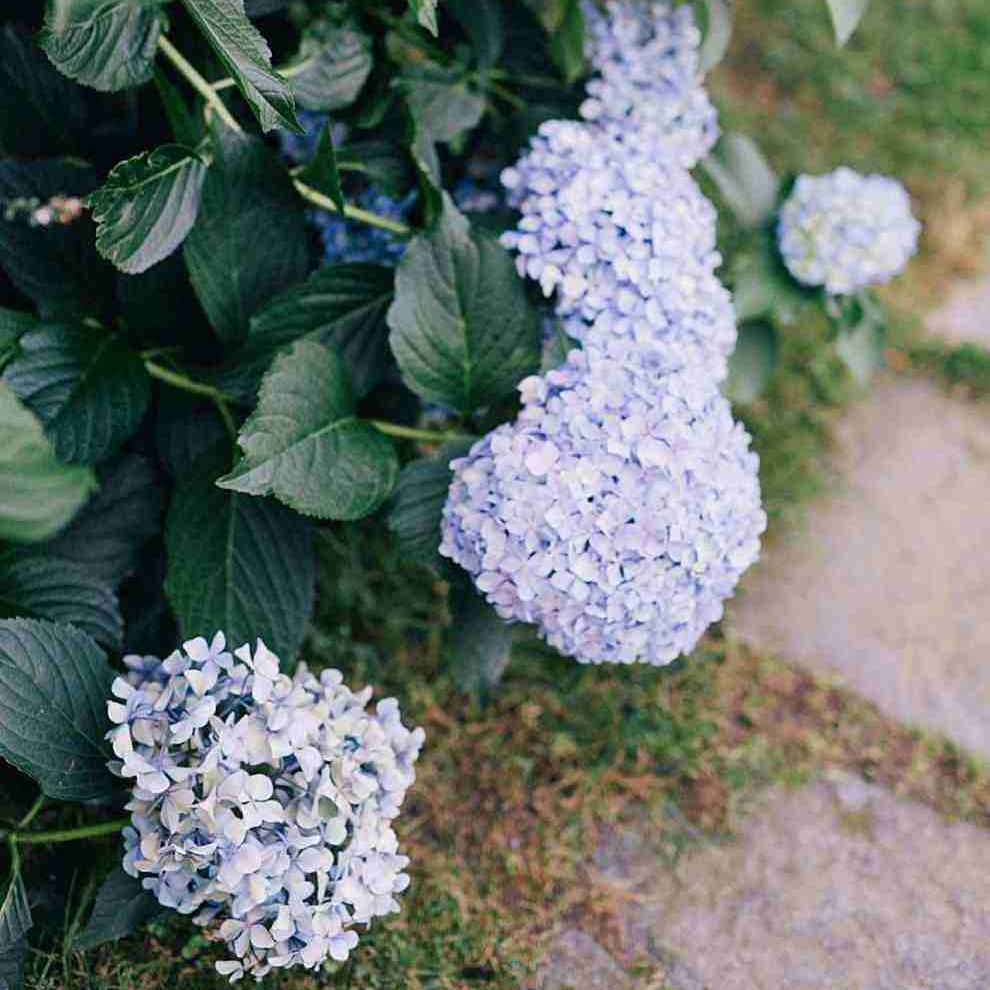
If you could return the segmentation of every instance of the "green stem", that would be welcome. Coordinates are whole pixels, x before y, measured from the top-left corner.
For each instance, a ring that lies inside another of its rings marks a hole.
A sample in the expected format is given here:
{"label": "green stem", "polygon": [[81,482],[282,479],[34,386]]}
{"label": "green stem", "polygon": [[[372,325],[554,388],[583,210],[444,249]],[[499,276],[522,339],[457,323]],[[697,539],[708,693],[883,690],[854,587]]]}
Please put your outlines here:
{"label": "green stem", "polygon": [[110,835],[121,831],[126,825],[130,824],[130,817],[107,822],[74,828],[36,832],[12,832],[7,835],[7,839],[12,845],[57,843]]}
{"label": "green stem", "polygon": [[158,46],[179,72],[207,102],[227,125],[236,131],[241,132],[241,127],[210,83],[185,58],[171,43],[165,35],[161,35],[158,42]]}
{"label": "green stem", "polygon": [[369,420],[370,424],[384,434],[400,438],[416,440],[431,443],[440,443],[462,441],[471,441],[477,439],[473,436],[449,431],[434,431],[410,427],[379,420]]}
{"label": "green stem", "polygon": [[[412,233],[411,228],[404,224],[349,204],[345,204],[343,215],[349,218],[387,231],[401,237],[409,237]],[[314,205],[331,212],[340,213],[338,207],[331,199],[296,178],[294,184],[296,189],[303,198]]]}
{"label": "green stem", "polygon": [[238,432],[237,427],[229,408],[229,403],[234,401],[231,397],[219,389],[204,383],[193,380],[181,373],[170,370],[147,358],[144,362],[145,368],[150,376],[181,390],[210,399],[214,402],[225,425],[232,438],[236,438]]}
{"label": "green stem", "polygon": [[45,801],[45,795],[41,793],[24,817],[22,818],[17,827],[20,829],[26,828],[34,819],[40,811]]}

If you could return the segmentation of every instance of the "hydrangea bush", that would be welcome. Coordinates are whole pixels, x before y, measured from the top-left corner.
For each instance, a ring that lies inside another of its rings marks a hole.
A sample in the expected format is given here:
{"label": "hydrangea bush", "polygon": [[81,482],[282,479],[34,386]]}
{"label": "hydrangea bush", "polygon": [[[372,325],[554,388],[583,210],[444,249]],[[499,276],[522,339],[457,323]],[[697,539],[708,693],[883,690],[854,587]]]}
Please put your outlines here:
{"label": "hydrangea bush", "polygon": [[[121,832],[120,865],[101,884],[76,949],[131,934],[163,908],[188,917],[224,948],[216,968],[231,980],[293,966],[320,970],[346,958],[366,928],[397,909],[408,876],[396,833],[424,734],[404,726],[394,698],[368,707],[373,688],[352,691],[337,670],[310,671],[298,661],[316,601],[314,531],[373,516],[403,551],[449,587],[452,621],[444,658],[465,689],[490,689],[528,628],[577,662],[666,664],[691,652],[757,555],[764,526],[756,456],[729,403],[754,399],[772,371],[772,336],[815,307],[833,320],[836,350],[860,373],[883,319],[869,286],[893,276],[913,252],[918,230],[896,181],[852,174],[778,179],[750,140],[720,131],[703,77],[724,51],[730,23],[726,0],[337,0],[49,0],[0,13],[0,757],[36,782],[40,796],[4,837],[10,870],[0,905],[0,986],[19,987],[32,926],[23,849]],[[34,824],[46,801],[86,801],[91,824],[40,832]],[[861,0],[827,0],[841,41],[854,28]],[[727,260],[718,249],[720,223],[735,233]]]}

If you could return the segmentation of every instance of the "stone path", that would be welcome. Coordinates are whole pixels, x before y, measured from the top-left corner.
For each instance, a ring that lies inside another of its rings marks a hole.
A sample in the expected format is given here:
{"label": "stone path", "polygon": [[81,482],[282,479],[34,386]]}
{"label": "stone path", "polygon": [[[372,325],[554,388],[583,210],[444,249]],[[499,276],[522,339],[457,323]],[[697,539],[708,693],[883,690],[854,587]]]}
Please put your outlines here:
{"label": "stone path", "polygon": [[[986,990],[990,985],[990,902],[987,867],[990,862],[990,833],[968,824],[948,824],[929,809],[844,775],[797,790],[774,790],[764,795],[760,809],[748,815],[736,840],[722,844],[709,843],[684,856],[676,868],[667,867],[642,832],[615,835],[598,853],[603,880],[627,895],[622,920],[626,945],[651,957],[664,969],[672,990]],[[567,983],[546,983],[547,990],[571,986]]]}
{"label": "stone path", "polygon": [[840,678],[898,720],[933,730],[990,759],[990,409],[950,398],[928,381],[884,380],[836,426],[835,493],[814,507],[799,525],[777,534],[730,609],[729,629],[759,649]]}
{"label": "stone path", "polygon": [[972,343],[990,347],[990,276],[960,282],[950,294],[946,302],[928,317],[926,325],[930,333],[954,344]]}

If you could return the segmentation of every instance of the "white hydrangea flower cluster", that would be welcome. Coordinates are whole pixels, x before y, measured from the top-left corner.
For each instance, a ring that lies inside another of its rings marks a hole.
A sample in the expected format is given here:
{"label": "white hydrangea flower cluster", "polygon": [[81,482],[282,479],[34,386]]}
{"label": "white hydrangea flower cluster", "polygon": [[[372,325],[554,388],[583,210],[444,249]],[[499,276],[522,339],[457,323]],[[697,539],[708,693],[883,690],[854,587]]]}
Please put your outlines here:
{"label": "white hydrangea flower cluster", "polygon": [[760,504],[757,456],[749,450],[749,439],[711,379],[696,368],[671,366],[668,348],[644,348],[616,338],[605,351],[596,347],[571,352],[563,367],[521,383],[523,406],[516,423],[503,425],[474,445],[468,456],[451,463],[455,476],[443,513],[442,552],[471,573],[478,588],[503,618],[535,623],[549,644],[581,661],[664,664],[691,650],[707,626],[722,616],[722,601],[732,593],[742,572],[756,559],[766,518]]}
{"label": "white hydrangea flower cluster", "polygon": [[912,216],[910,199],[904,187],[897,181],[880,175],[862,175],[847,167],[841,167],[823,176],[804,175],[798,178],[791,194],[780,211],[778,229],[779,248],[787,268],[798,281],[811,286],[823,286],[830,294],[847,294],[869,285],[886,282],[899,273],[916,250],[921,224]]}
{"label": "white hydrangea flower cluster", "polygon": [[259,640],[253,653],[247,645],[229,653],[222,632],[210,642],[197,637],[166,658],[125,656],[128,674],[115,680],[108,714],[115,725],[108,735],[119,760],[110,766],[121,776],[134,779],[131,826],[126,827],[124,868],[164,905],[190,915],[225,943],[234,958],[217,963],[217,970],[234,981],[248,973],[259,979],[272,969],[293,966],[317,969],[329,958],[343,961],[359,940],[353,927],[398,910],[395,896],[408,885],[407,858],[401,855],[391,823],[415,777],[413,767],[425,736],[404,726],[395,699],[381,700],[373,713],[366,709],[372,689],[351,693],[335,669],[314,676],[301,664],[292,678],[279,672],[278,658]]}
{"label": "white hydrangea flower cluster", "polygon": [[522,212],[516,229],[502,235],[502,244],[516,252],[519,274],[539,281],[546,295],[558,291],[557,310],[567,334],[580,341],[600,341],[618,334],[640,341],[662,339],[680,351],[684,362],[701,362],[717,380],[725,377],[728,357],[737,339],[731,296],[714,274],[722,259],[716,248],[716,211],[686,171],[661,160],[638,157],[623,144],[578,121],[550,121],[542,124],[526,155],[503,175],[510,204]]}
{"label": "white hydrangea flower cluster", "polygon": [[699,55],[701,36],[689,4],[675,7],[665,0],[611,0],[604,9],[596,0],[583,0],[587,55],[598,76],[587,83],[588,97],[579,109],[582,117],[650,158],[662,158],[689,170],[711,149],[718,137],[717,113],[700,82]]}

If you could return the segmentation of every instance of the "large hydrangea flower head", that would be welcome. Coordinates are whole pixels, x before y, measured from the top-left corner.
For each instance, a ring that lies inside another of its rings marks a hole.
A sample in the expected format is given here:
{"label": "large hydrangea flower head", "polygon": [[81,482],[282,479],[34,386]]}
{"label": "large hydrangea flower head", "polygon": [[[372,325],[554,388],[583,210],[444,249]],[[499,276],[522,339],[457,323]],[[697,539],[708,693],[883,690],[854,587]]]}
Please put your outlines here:
{"label": "large hydrangea flower head", "polygon": [[701,37],[689,5],[674,7],[666,0],[613,0],[603,6],[593,0],[583,0],[587,54],[598,75],[587,83],[588,97],[581,106],[581,115],[611,136],[619,138],[633,150],[691,169],[710,149],[718,138],[717,113],[702,86],[698,60]]}
{"label": "large hydrangea flower head", "polygon": [[441,553],[463,566],[502,618],[533,623],[551,645],[581,661],[664,664],[691,650],[707,626],[718,619],[742,572],[756,559],[766,518],[760,506],[757,456],[749,450],[749,438],[707,374],[671,363],[666,348],[647,349],[615,340],[608,352],[593,346],[571,353],[563,367],[521,383],[523,407],[515,423],[503,425],[475,444],[467,457],[453,461],[454,478],[443,512]]}
{"label": "large hydrangea flower head", "polygon": [[880,175],[862,175],[845,166],[825,176],[799,176],[791,194],[780,210],[778,229],[779,248],[787,268],[798,281],[811,286],[823,286],[831,294],[847,294],[869,285],[886,282],[899,273],[916,250],[921,224],[912,216],[910,199],[904,187],[897,181]]}
{"label": "large hydrangea flower head", "polygon": [[502,243],[516,253],[519,273],[539,281],[547,295],[557,291],[557,307],[568,333],[577,340],[593,342],[618,333],[634,338],[663,337],[682,352],[691,350],[716,378],[724,377],[727,357],[736,342],[736,329],[730,296],[714,272],[722,260],[716,248],[716,211],[684,169],[630,153],[623,144],[606,138],[582,122],[546,121],[517,165],[502,173],[511,204],[522,213],[516,229],[503,234]]}
{"label": "large hydrangea flower head", "polygon": [[292,678],[279,672],[278,658],[260,642],[229,652],[222,632],[210,642],[198,637],[167,658],[127,656],[127,673],[114,681],[109,711],[116,773],[134,780],[130,826],[126,828],[124,868],[164,905],[190,915],[225,943],[233,958],[216,963],[218,971],[235,980],[248,973],[259,979],[272,969],[296,965],[315,970],[329,958],[343,961],[358,942],[357,927],[399,909],[394,896],[407,887],[406,865],[391,824],[414,777],[413,767],[423,741],[423,732],[403,726],[395,699],[385,699],[369,712],[370,688],[354,694],[334,669],[316,676],[301,664]]}

